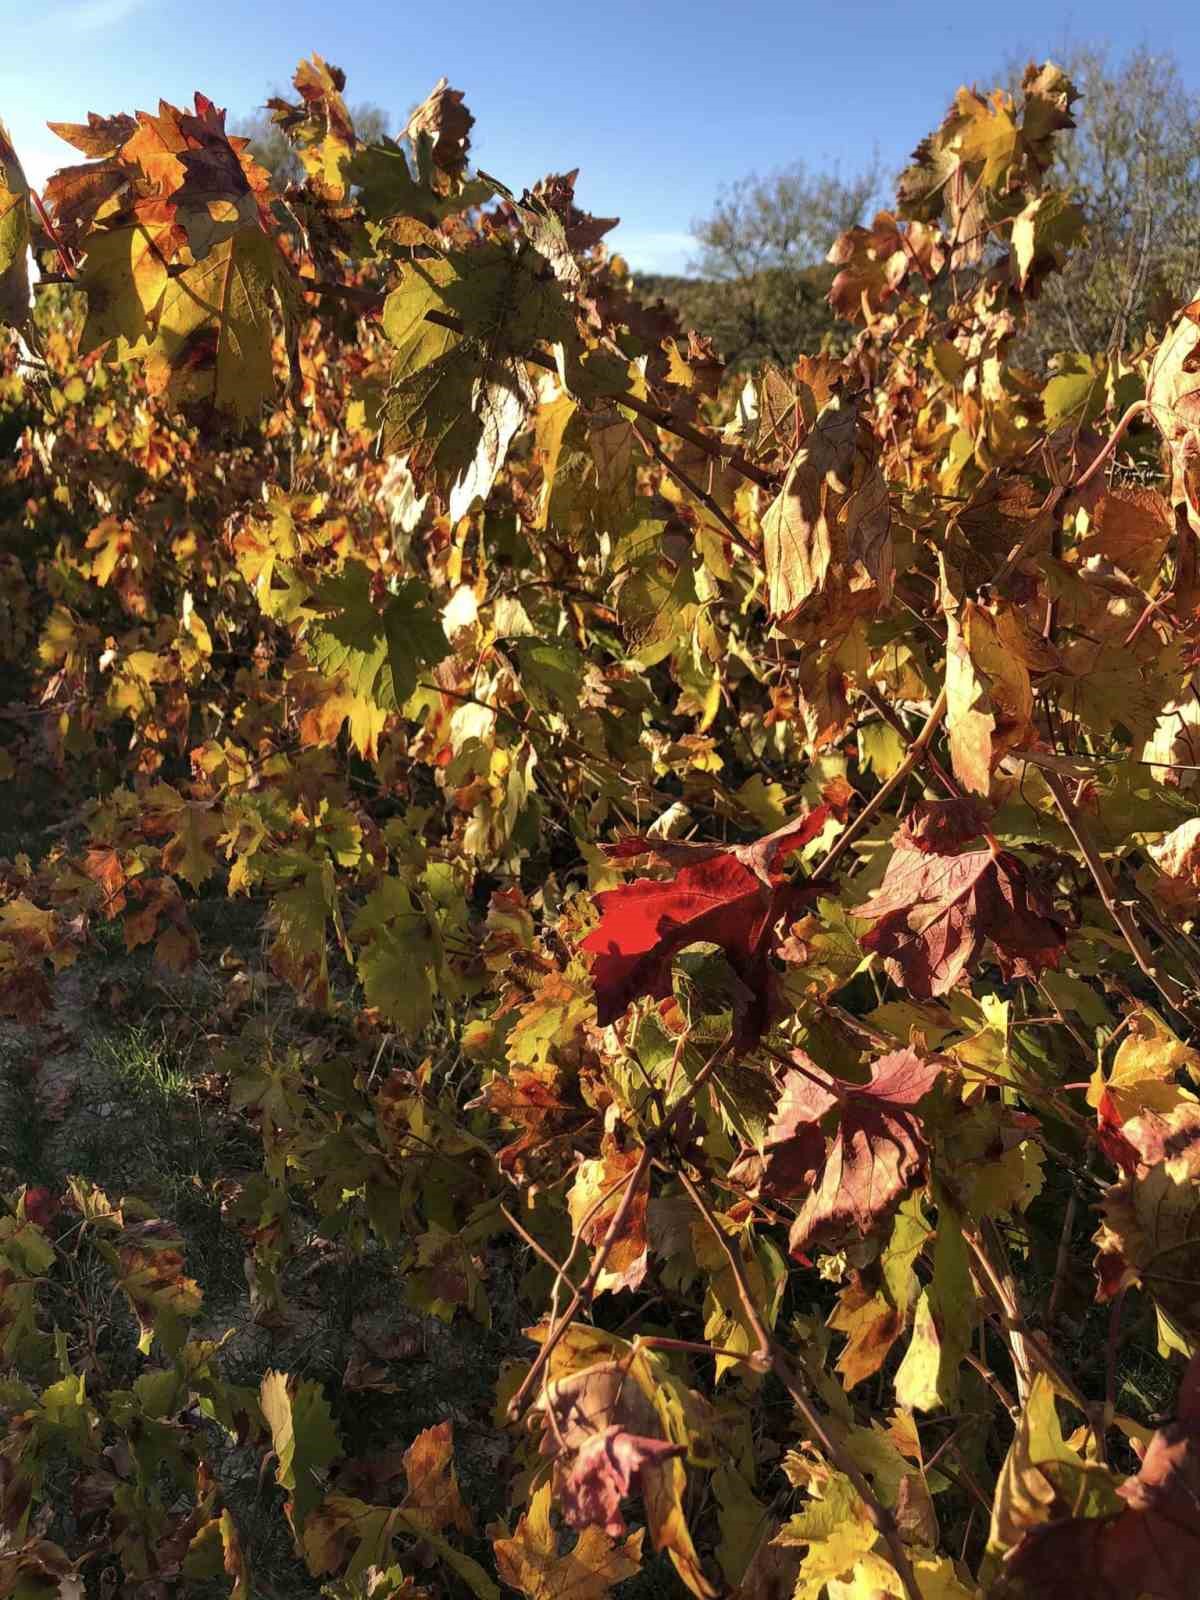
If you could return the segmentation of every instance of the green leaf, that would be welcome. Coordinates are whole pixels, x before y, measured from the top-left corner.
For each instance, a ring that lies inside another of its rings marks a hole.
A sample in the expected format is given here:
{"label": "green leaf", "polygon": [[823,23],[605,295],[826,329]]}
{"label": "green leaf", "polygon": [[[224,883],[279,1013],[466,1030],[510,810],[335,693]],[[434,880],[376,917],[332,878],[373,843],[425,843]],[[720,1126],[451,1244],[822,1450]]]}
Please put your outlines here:
{"label": "green leaf", "polygon": [[1024,290],[1036,267],[1044,271],[1062,264],[1071,246],[1075,244],[1083,231],[1084,219],[1083,212],[1060,192],[1051,192],[1035,198],[1015,220],[1012,227],[1012,247],[1018,269],[1020,285]]}
{"label": "green leaf", "polygon": [[[534,394],[522,361],[537,345],[574,339],[574,321],[548,263],[526,242],[515,248],[495,239],[431,262],[410,263],[384,308],[385,330],[397,348],[391,389],[381,412],[381,444],[384,452],[411,452],[431,463],[450,485],[449,515],[458,521],[478,498],[486,499],[513,440],[533,408]],[[454,320],[451,327],[427,322],[430,311]]]}
{"label": "green leaf", "polygon": [[337,897],[333,865],[328,859],[308,866],[299,881],[274,897],[271,914],[275,927],[275,937],[269,951],[272,969],[294,988],[310,1005],[323,1009],[329,1005],[329,988],[326,929],[329,915],[337,916]]}
{"label": "green leaf", "polygon": [[1071,421],[1083,426],[1094,420],[1104,409],[1106,394],[1107,362],[1104,357],[1095,358],[1081,353],[1061,356],[1059,371],[1043,388],[1042,395],[1046,428],[1051,431]]}
{"label": "green leaf", "polygon": [[450,650],[440,619],[429,603],[428,590],[416,579],[405,580],[380,609],[372,601],[372,572],[362,562],[349,561],[341,573],[324,581],[313,594],[313,602],[325,614],[308,625],[305,643],[311,661],[331,679],[343,678],[350,693],[388,712],[401,709],[414,691],[420,670],[440,661]]}
{"label": "green leaf", "polygon": [[412,218],[431,226],[463,211],[485,204],[495,193],[494,183],[482,176],[473,177],[456,192],[440,194],[430,186],[427,174],[419,170],[415,177],[404,152],[398,145],[390,141],[363,146],[345,167],[346,178],[357,188],[359,201],[369,221],[380,222],[399,217]]}
{"label": "green leaf", "polygon": [[933,1254],[933,1278],[918,1298],[910,1345],[895,1376],[895,1392],[898,1403],[907,1409],[928,1411],[957,1404],[960,1363],[970,1346],[975,1301],[961,1219],[943,1200],[939,1200],[937,1231]]}
{"label": "green leaf", "polygon": [[409,1035],[415,1034],[431,1020],[434,985],[433,971],[440,953],[435,929],[408,885],[399,877],[388,877],[369,897],[350,927],[352,941],[363,946],[355,964],[369,1005],[378,1009],[381,1015]]}
{"label": "green leaf", "polygon": [[140,340],[130,354],[147,357],[147,381],[153,392],[164,392],[175,405],[205,400],[245,421],[254,418],[274,390],[272,307],[277,290],[287,311],[285,264],[276,244],[258,228],[243,228],[215,245],[203,258],[168,280],[155,316],[153,341]]}
{"label": "green leaf", "polygon": [[270,1432],[276,1457],[276,1480],[289,1494],[286,1513],[298,1539],[308,1517],[324,1497],[324,1475],[329,1466],[343,1454],[340,1438],[321,1385],[311,1380],[299,1381],[277,1370],[266,1373],[261,1383],[260,1404]]}
{"label": "green leaf", "polygon": [[556,709],[568,712],[578,709],[584,666],[580,653],[566,641],[548,641],[531,637],[503,640],[503,648],[514,658],[524,691],[531,704],[542,710]]}

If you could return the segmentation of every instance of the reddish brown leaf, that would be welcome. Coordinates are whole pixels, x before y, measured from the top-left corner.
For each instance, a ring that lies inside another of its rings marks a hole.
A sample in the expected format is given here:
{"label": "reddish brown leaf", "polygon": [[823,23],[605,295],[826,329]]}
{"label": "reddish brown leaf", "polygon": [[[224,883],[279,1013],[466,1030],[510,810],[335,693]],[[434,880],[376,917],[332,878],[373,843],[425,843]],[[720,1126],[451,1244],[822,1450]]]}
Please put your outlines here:
{"label": "reddish brown leaf", "polygon": [[60,1199],[53,1191],[44,1186],[32,1186],[26,1188],[20,1198],[21,1208],[25,1217],[41,1228],[46,1228],[62,1208]]}
{"label": "reddish brown leaf", "polygon": [[633,1435],[618,1426],[611,1426],[588,1438],[579,1448],[573,1464],[562,1485],[561,1505],[566,1521],[574,1528],[597,1526],[612,1538],[624,1536],[626,1526],[620,1512],[620,1501],[636,1489],[642,1468],[684,1454],[684,1449],[663,1439]]}
{"label": "reddish brown leaf", "polygon": [[820,807],[751,845],[728,848],[635,836],[609,848],[615,860],[652,852],[680,869],[671,880],[640,879],[596,896],[602,920],[582,942],[582,948],[596,955],[592,970],[599,1023],[604,1026],[618,1018],[632,1001],[644,995],[661,1000],[672,995],[672,960],[684,947],[701,942],[718,944],[754,998],[736,1024],[736,1043],[746,1046],[758,1041],[769,1019],[773,986],[770,955],[782,932],[817,893],[817,885],[794,883],[775,870],[779,858],[815,837],[828,817],[827,807]]}
{"label": "reddish brown leaf", "polygon": [[648,1502],[663,1495],[662,1473],[672,1459],[686,1454],[684,1448],[663,1438],[654,1405],[622,1362],[608,1361],[576,1371],[548,1385],[537,1406],[548,1418],[541,1440],[541,1453],[554,1457],[557,1500],[572,1527],[600,1526],[613,1538],[626,1531],[619,1507],[623,1497],[640,1490]]}
{"label": "reddish brown leaf", "polygon": [[412,112],[405,130],[406,137],[415,142],[423,136],[429,138],[432,144],[432,158],[435,166],[446,172],[461,173],[466,167],[470,142],[470,132],[475,120],[465,105],[463,93],[448,87],[448,81],[443,75],[423,102]]}
{"label": "reddish brown leaf", "polygon": [[500,1150],[497,1157],[503,1171],[524,1176],[527,1161],[556,1138],[566,1138],[582,1119],[581,1109],[565,1100],[555,1086],[526,1068],[514,1067],[504,1076],[493,1077],[470,1107],[484,1106],[495,1116],[510,1122],[519,1130],[519,1136]]}
{"label": "reddish brown leaf", "polygon": [[1081,554],[1086,557],[1099,556],[1136,576],[1154,571],[1161,561],[1174,529],[1172,508],[1166,497],[1156,488],[1134,487],[1105,491],[1097,503],[1092,519],[1093,531],[1081,543]]}
{"label": "reddish brown leaf", "polygon": [[83,870],[100,888],[103,897],[98,908],[106,920],[112,920],[126,908],[127,900],[125,893],[126,875],[119,851],[110,846],[93,846],[88,850],[84,859]]}
{"label": "reddish brown leaf", "polygon": [[966,795],[957,798],[918,802],[905,820],[901,835],[913,848],[929,854],[951,854],[985,833],[990,819],[979,801]]}
{"label": "reddish brown leaf", "polygon": [[1100,1098],[1097,1108],[1097,1122],[1096,1141],[1103,1154],[1115,1165],[1128,1174],[1135,1174],[1141,1161],[1140,1153],[1124,1132],[1116,1100],[1110,1091],[1106,1088]]}
{"label": "reddish brown leaf", "polygon": [[1043,1596],[1073,1593],[1095,1600],[1193,1600],[1200,1570],[1200,1356],[1195,1356],[1186,1371],[1181,1388],[1177,1421],[1154,1434],[1138,1474],[1116,1489],[1127,1506],[1115,1515],[1089,1518],[1063,1517],[1030,1530],[1006,1561],[1003,1594],[1013,1600],[1039,1600]]}
{"label": "reddish brown leaf", "polygon": [[[851,913],[877,924],[860,940],[865,949],[881,954],[888,976],[914,996],[923,999],[949,992],[988,943],[1006,979],[1016,976],[1035,977],[1048,967],[1057,967],[1066,943],[1063,930],[1019,859],[990,840],[984,848],[947,854],[938,849],[940,824],[931,823],[932,806],[924,808],[901,828],[883,883],[877,893]],[[946,842],[961,836],[962,814],[951,820],[946,813]]]}
{"label": "reddish brown leaf", "polygon": [[[830,1077],[826,1088],[816,1079],[827,1076],[800,1052],[793,1052],[799,1069],[787,1072],[766,1143],[759,1189],[773,1198],[805,1195],[788,1240],[793,1256],[803,1256],[814,1243],[838,1240],[851,1231],[870,1234],[926,1172],[927,1147],[920,1121],[911,1109],[931,1087],[939,1072],[938,1062],[906,1048],[879,1058],[866,1085],[852,1085]],[[833,1111],[838,1113],[837,1129],[829,1143],[820,1124]]]}

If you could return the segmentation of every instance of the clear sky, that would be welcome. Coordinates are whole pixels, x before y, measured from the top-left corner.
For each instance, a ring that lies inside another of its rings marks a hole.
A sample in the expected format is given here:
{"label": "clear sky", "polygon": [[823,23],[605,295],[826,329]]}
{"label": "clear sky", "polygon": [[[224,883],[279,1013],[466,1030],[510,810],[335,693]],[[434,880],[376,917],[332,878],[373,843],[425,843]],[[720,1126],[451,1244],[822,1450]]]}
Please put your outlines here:
{"label": "clear sky", "polygon": [[287,84],[298,58],[315,50],[347,71],[349,101],[376,101],[399,122],[444,72],[477,116],[473,152],[477,163],[516,190],[547,172],[580,167],[577,197],[587,209],[623,219],[612,239],[637,268],[681,271],[692,250],[687,232],[724,183],[750,171],[768,172],[797,160],[851,174],[877,156],[890,172],[938,120],[960,82],[988,84],[1013,56],[1055,56],[1071,43],[1109,42],[1118,54],[1138,44],[1174,52],[1190,85],[1200,85],[1200,0],[991,0],[724,0],[302,0],[0,0],[0,111],[33,183],[77,157],[45,129],[45,121],[153,107],[159,97],[182,103],[198,87],[237,118]]}

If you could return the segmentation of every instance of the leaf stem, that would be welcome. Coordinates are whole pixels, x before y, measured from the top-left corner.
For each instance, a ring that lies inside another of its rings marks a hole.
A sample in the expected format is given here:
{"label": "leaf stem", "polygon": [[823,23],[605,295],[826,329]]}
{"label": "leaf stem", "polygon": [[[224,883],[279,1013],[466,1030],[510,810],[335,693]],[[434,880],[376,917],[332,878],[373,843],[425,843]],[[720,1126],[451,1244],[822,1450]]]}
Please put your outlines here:
{"label": "leaf stem", "polygon": [[697,483],[667,455],[660,445],[635,425],[634,431],[644,447],[685,491],[702,505],[715,517],[737,547],[752,560],[757,560],[757,552],[712,496]]}
{"label": "leaf stem", "polygon": [[[1152,984],[1169,1006],[1191,1026],[1193,1022],[1186,994],[1176,980],[1160,972],[1153,955],[1127,906],[1119,900],[1113,880],[1085,821],[1069,795],[1062,776],[1048,768],[1043,770],[1043,778],[1068,829],[1091,875],[1107,912],[1123,938],[1141,972]],[[1168,981],[1175,986],[1176,994],[1168,986]]]}
{"label": "leaf stem", "polygon": [[566,1332],[579,1309],[590,1304],[604,1266],[625,1222],[637,1190],[647,1174],[657,1149],[666,1139],[680,1117],[712,1075],[728,1049],[730,1041],[725,1040],[715,1049],[662,1124],[648,1135],[635,1167],[622,1182],[624,1192],[600,1243],[584,1281],[574,1290],[570,1304],[552,1326],[534,1362],[508,1407],[509,1421],[517,1421],[529,1407],[535,1387],[554,1350]]}
{"label": "leaf stem", "polygon": [[814,871],[813,877],[818,879],[826,876],[856,838],[860,837],[894,794],[926,757],[929,746],[945,717],[947,709],[947,695],[944,687],[939,693],[922,728],[910,745],[908,752],[900,766],[843,832]]}
{"label": "leaf stem", "polygon": [[771,1369],[787,1390],[811,1435],[838,1469],[850,1480],[865,1506],[872,1523],[887,1546],[894,1567],[909,1600],[924,1600],[894,1518],[879,1500],[852,1455],[843,1446],[810,1401],[801,1380],[783,1348],[763,1322],[746,1279],[743,1265],[701,1192],[680,1166],[675,1174],[704,1219],[722,1251],[731,1270],[744,1314],[758,1345],[750,1360],[757,1370]]}

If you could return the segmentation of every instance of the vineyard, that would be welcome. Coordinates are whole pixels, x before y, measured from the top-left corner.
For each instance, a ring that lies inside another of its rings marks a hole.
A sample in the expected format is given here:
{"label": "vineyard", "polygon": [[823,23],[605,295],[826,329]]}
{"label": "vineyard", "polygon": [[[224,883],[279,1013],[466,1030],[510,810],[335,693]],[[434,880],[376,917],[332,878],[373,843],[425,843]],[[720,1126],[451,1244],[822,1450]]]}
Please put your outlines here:
{"label": "vineyard", "polygon": [[1086,215],[1052,180],[1077,91],[1056,65],[1029,66],[1018,94],[963,89],[900,177],[894,207],[831,243],[839,337],[793,365],[731,374],[707,337],[641,297],[566,173],[518,195],[472,164],[465,98],[442,80],[395,139],[357,136],[339,70],[313,55],[271,109],[304,174],[276,183],[211,101],[49,124],[73,154],[37,193],[0,127],[0,1104],[0,1600],[397,1600],[694,1596],[699,1600],[1189,1600],[1200,1560],[1200,306],[1177,307],[1138,348],[1061,352],[1043,373],[1012,354],[1044,285],[1088,244]]}

